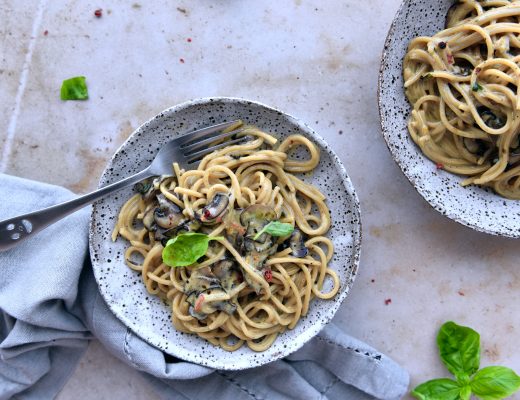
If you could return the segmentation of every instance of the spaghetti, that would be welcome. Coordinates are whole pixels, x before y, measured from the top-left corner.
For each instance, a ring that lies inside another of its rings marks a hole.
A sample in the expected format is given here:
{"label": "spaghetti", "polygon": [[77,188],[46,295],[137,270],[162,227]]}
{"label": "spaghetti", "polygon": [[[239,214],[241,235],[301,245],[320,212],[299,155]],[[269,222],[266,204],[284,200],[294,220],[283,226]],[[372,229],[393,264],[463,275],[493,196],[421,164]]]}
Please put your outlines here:
{"label": "spaghetti", "polygon": [[410,42],[403,64],[404,85],[406,95],[413,108],[408,126],[411,137],[427,157],[436,163],[438,167],[457,174],[469,176],[462,182],[463,186],[473,184],[492,188],[497,194],[510,199],[520,199],[520,145],[519,141],[520,113],[520,2],[501,0],[464,0],[455,3],[448,12],[445,29],[430,37],[417,37]]}
{"label": "spaghetti", "polygon": [[[124,255],[127,265],[140,273],[147,291],[165,300],[171,307],[173,324],[177,330],[195,334],[228,351],[233,351],[245,344],[255,351],[263,351],[269,348],[279,334],[295,327],[300,318],[306,315],[312,298],[330,299],[338,292],[340,284],[337,274],[327,266],[333,255],[333,243],[325,236],[330,226],[330,214],[323,195],[318,189],[296,177],[294,173],[311,172],[319,164],[319,153],[314,144],[301,135],[291,135],[277,146],[277,139],[251,126],[243,126],[240,135],[250,139],[240,144],[231,145],[207,155],[195,170],[182,170],[177,163],[173,164],[173,175],[142,183],[137,188],[139,193],[130,198],[122,207],[112,237],[115,241],[119,234],[130,243]],[[188,232],[202,233],[212,239],[205,255],[187,267],[171,267],[163,261],[163,249],[173,239]],[[273,221],[290,226],[292,233],[284,236],[272,235],[263,231]],[[305,160],[289,159],[289,153],[297,147],[304,147],[310,156]],[[333,284],[324,285],[327,280]]]}

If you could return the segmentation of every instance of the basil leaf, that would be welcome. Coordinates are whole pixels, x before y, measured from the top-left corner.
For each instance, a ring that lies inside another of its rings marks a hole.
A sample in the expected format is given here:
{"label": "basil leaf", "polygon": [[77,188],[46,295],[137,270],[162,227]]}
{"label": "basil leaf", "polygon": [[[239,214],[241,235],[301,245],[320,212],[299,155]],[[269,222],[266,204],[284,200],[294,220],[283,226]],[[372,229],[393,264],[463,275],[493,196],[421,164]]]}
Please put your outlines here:
{"label": "basil leaf", "polygon": [[208,247],[210,241],[218,238],[216,237],[211,237],[205,234],[190,232],[188,233],[181,234],[169,240],[162,252],[162,258],[164,263],[172,267],[176,267],[187,266],[195,263],[198,259],[206,254]]}
{"label": "basil leaf", "polygon": [[416,387],[411,393],[415,397],[420,400],[460,400],[461,388],[457,382],[446,378],[438,379],[428,381]]}
{"label": "basil leaf", "polygon": [[476,92],[483,89],[483,87],[477,82],[476,81],[472,87],[472,89],[475,93]]}
{"label": "basil leaf", "polygon": [[472,392],[471,389],[472,388],[468,385],[466,385],[462,387],[459,395],[460,396],[460,400],[470,400]]}
{"label": "basil leaf", "polygon": [[61,88],[60,94],[61,100],[84,100],[88,99],[88,90],[86,84],[86,78],[83,76],[78,76],[63,81]]}
{"label": "basil leaf", "polygon": [[512,370],[508,368],[499,366],[490,366],[479,370],[474,376],[470,384],[472,390],[475,395],[484,400],[496,400],[508,397],[520,389],[520,377]]}
{"label": "basil leaf", "polygon": [[288,223],[282,223],[278,221],[272,221],[268,224],[254,236],[253,240],[257,240],[263,233],[267,233],[273,236],[278,237],[282,237],[290,235],[294,231],[294,227]]}
{"label": "basil leaf", "polygon": [[470,328],[457,325],[453,322],[449,321],[442,325],[437,338],[437,342],[439,349],[441,359],[449,371],[456,376],[461,376],[464,374],[471,376],[478,370],[480,362],[480,336],[477,332]]}

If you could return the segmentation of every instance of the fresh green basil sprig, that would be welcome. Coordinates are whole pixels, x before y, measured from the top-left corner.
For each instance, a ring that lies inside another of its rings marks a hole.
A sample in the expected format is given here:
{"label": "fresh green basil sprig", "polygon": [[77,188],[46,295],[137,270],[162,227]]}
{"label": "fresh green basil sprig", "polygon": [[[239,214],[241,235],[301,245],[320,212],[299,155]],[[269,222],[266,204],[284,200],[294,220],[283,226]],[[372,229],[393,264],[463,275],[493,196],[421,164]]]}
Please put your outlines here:
{"label": "fresh green basil sprig", "polygon": [[447,369],[455,376],[455,380],[446,378],[430,380],[416,387],[410,394],[421,400],[469,400],[472,394],[483,400],[498,400],[506,398],[520,389],[520,377],[511,369],[499,366],[486,367],[479,370],[480,362],[480,335],[471,328],[460,326],[450,321],[442,325],[437,337],[440,357]]}
{"label": "fresh green basil sprig", "polygon": [[206,254],[210,241],[219,239],[221,237],[211,237],[205,234],[201,233],[187,232],[179,235],[169,240],[162,252],[162,258],[164,263],[172,267],[188,266],[196,262],[198,259]]}

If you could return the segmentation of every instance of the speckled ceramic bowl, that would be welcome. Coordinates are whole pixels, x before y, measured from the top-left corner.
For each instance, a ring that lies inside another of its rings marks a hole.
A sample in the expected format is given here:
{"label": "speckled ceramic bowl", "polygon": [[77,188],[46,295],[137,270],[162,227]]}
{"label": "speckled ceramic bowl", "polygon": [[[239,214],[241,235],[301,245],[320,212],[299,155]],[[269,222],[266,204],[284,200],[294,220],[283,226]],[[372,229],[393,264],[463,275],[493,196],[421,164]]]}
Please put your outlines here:
{"label": "speckled ceramic bowl", "polygon": [[122,238],[113,243],[110,238],[119,210],[125,201],[133,194],[131,187],[94,204],[90,229],[90,248],[94,272],[101,293],[112,312],[127,326],[143,339],[167,353],[188,361],[219,369],[231,370],[249,368],[279,359],[295,351],[315,335],[333,316],[349,292],[357,271],[360,251],[361,231],[359,203],[353,187],[341,162],[324,140],[303,123],[280,111],[254,102],[230,98],[214,98],[191,101],[166,110],[137,129],[115,154],[102,175],[100,186],[113,182],[141,170],[149,164],[162,144],[176,136],[202,127],[240,118],[282,138],[291,134],[303,134],[319,146],[322,160],[313,174],[301,178],[315,185],[327,196],[327,202],[332,212],[332,226],[328,234],[335,244],[335,253],[330,265],[339,275],[341,282],[341,289],[334,299],[327,301],[317,299],[313,301],[308,315],[300,320],[294,330],[290,330],[279,336],[272,346],[264,352],[256,353],[244,346],[235,352],[227,352],[193,335],[177,332],[171,323],[170,308],[156,297],[148,294],[142,282],[140,275],[125,265],[123,255],[128,244]]}
{"label": "speckled ceramic bowl", "polygon": [[384,47],[380,73],[379,90],[379,104],[382,132],[393,157],[412,184],[434,209],[460,223],[479,231],[497,235],[520,238],[520,201],[507,200],[497,195],[491,190],[473,186],[463,187],[459,184],[464,178],[436,168],[434,163],[425,157],[408,134],[407,123],[411,108],[405,97],[403,86],[402,63],[410,40],[417,36],[431,35],[444,28],[446,12],[452,4],[454,0],[404,0],[392,24]]}

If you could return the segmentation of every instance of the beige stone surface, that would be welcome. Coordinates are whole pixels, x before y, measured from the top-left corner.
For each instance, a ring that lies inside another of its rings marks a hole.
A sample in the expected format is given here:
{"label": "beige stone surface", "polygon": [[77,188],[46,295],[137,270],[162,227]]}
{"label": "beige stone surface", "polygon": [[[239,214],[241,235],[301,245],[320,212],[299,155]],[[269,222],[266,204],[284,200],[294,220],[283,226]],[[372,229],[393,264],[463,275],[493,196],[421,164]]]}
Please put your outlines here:
{"label": "beige stone surface", "polygon": [[[520,352],[517,345],[520,327],[520,267],[518,261],[518,241],[485,235],[456,224],[432,210],[410,185],[393,162],[381,136],[376,99],[380,52],[399,0],[338,1],[298,0],[293,1],[163,0],[139,1],[108,0],[98,3],[75,0],[37,1],[0,0],[0,18],[7,23],[0,27],[0,138],[3,142],[2,172],[62,185],[80,193],[94,189],[108,158],[135,128],[164,108],[192,98],[225,95],[254,99],[279,108],[304,120],[335,147],[360,196],[364,231],[361,264],[354,288],[334,320],[347,332],[394,358],[411,373],[411,386],[447,374],[438,360],[434,339],[439,326],[448,319],[474,328],[482,334],[482,365],[503,364],[520,371]],[[58,399],[156,399],[144,378],[93,343]],[[62,80],[77,75],[86,75],[91,99],[85,102],[60,102],[58,93]],[[24,91],[17,101],[24,64],[26,68]],[[92,15],[97,7],[104,9],[101,19]],[[16,127],[8,127],[17,106]],[[30,60],[25,55],[33,42]]]}

